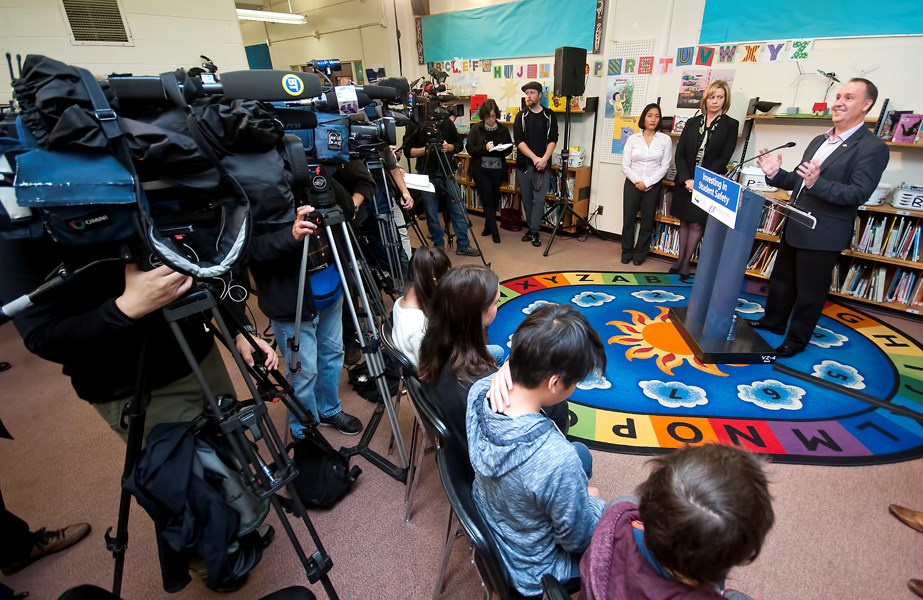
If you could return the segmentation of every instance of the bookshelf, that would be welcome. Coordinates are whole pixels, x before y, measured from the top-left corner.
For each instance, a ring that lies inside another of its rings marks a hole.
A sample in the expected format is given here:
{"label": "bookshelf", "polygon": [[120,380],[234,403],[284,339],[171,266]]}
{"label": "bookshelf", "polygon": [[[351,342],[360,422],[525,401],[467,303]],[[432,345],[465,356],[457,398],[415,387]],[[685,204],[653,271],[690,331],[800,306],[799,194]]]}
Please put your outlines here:
{"label": "bookshelf", "polygon": [[[586,219],[588,215],[590,191],[591,169],[588,165],[580,167],[570,167],[566,168],[569,202],[575,213]],[[479,201],[475,182],[467,178],[467,167],[470,156],[466,153],[455,154],[457,164],[456,179],[460,185],[467,210],[482,214],[483,209]],[[520,209],[519,190],[514,158],[507,158],[506,180],[502,183],[499,209],[508,208]],[[562,230],[567,233],[576,233],[576,223],[572,215],[567,213],[562,223]],[[554,228],[554,222],[545,221],[541,224],[543,228],[550,229]],[[548,201],[554,199],[554,194],[546,194],[546,207]],[[558,175],[561,169],[559,165],[551,167]]]}

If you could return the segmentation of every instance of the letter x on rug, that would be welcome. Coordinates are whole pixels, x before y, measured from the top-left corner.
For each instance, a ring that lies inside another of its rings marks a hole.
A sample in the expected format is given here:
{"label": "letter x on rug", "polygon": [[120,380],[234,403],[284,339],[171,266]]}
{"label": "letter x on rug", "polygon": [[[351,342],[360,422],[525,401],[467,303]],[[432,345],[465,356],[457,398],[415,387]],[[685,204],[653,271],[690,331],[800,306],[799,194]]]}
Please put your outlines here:
{"label": "letter x on rug", "polygon": [[[908,460],[923,457],[923,348],[916,340],[860,311],[829,301],[806,351],[772,364],[737,365],[700,363],[667,316],[671,307],[687,306],[692,284],[666,273],[572,272],[532,274],[502,282],[499,313],[488,331],[492,342],[509,347],[511,334],[528,313],[544,303],[569,303],[579,308],[599,334],[607,350],[607,371],[581,382],[570,400],[571,436],[597,449],[617,452],[653,454],[688,444],[715,442],[738,445],[771,456],[775,462],[827,465],[865,465]],[[763,315],[766,284],[746,281],[740,293],[736,310],[742,319],[755,320]],[[759,331],[773,348],[783,342],[783,336]]]}

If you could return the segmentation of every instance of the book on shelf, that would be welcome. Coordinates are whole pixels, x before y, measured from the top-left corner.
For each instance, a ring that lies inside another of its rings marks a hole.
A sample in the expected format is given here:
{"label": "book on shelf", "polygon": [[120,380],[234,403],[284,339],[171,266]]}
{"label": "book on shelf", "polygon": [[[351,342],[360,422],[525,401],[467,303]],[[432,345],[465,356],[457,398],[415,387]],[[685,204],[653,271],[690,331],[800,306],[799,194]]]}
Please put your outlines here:
{"label": "book on shelf", "polygon": [[875,134],[882,138],[882,131],[885,123],[885,119],[890,108],[891,103],[890,99],[886,98],[882,103],[878,118],[876,122],[875,130]]}
{"label": "book on shelf", "polygon": [[678,116],[674,116],[672,124],[671,133],[676,134],[681,134],[684,128],[686,123],[690,117],[677,115]]}
{"label": "book on shelf", "polygon": [[909,304],[912,306],[923,306],[923,276],[920,276],[910,296],[911,301]]}
{"label": "book on shelf", "polygon": [[840,290],[839,265],[839,263],[835,263],[832,273],[830,289],[831,292],[839,292]]}
{"label": "book on shelf", "polygon": [[907,114],[912,114],[914,111],[906,110],[888,110],[884,118],[881,130],[879,132],[879,137],[885,141],[892,141],[893,136],[897,125],[900,120],[902,115]]}
{"label": "book on shelf", "polygon": [[901,115],[893,129],[891,141],[897,143],[914,143],[920,130],[921,122],[923,122],[923,114],[915,113],[906,113]]}

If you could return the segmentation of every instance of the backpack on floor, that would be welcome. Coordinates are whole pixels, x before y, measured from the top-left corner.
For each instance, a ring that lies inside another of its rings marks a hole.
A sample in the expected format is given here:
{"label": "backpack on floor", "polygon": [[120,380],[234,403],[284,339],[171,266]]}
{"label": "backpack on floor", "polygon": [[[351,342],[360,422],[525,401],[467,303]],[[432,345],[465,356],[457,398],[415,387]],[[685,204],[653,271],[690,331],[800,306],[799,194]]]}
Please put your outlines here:
{"label": "backpack on floor", "polygon": [[[304,505],[309,508],[331,508],[348,493],[362,471],[357,465],[350,468],[348,458],[333,448],[316,427],[308,427],[303,430],[304,437],[290,445],[293,450],[293,461],[299,472],[292,483],[295,490]],[[285,502],[285,508],[292,510],[291,502]]]}

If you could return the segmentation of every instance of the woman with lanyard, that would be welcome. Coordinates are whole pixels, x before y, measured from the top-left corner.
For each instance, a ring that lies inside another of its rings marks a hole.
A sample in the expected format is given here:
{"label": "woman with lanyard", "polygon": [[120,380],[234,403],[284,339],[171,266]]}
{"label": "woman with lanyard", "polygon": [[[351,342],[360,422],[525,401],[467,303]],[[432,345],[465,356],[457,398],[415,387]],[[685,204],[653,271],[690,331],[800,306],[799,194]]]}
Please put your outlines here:
{"label": "woman with lanyard", "polygon": [[[484,212],[485,222],[482,236],[491,235],[494,242],[499,244],[501,240],[496,219],[500,200],[500,189],[506,174],[506,157],[512,153],[513,148],[511,134],[506,127],[498,124],[499,108],[494,99],[488,99],[479,107],[478,112],[481,122],[473,125],[467,139],[466,148],[471,158],[469,162],[469,176],[476,184],[478,193]],[[495,149],[499,145],[503,150]]]}
{"label": "woman with lanyard", "polygon": [[727,165],[736,146],[739,122],[726,114],[731,102],[731,90],[724,80],[716,80],[710,84],[704,93],[701,103],[701,113],[688,120],[679,139],[675,155],[676,175],[670,215],[680,220],[678,259],[669,271],[687,277],[690,272],[690,261],[704,233],[707,214],[692,203],[692,187],[696,164],[720,175],[727,173]]}

